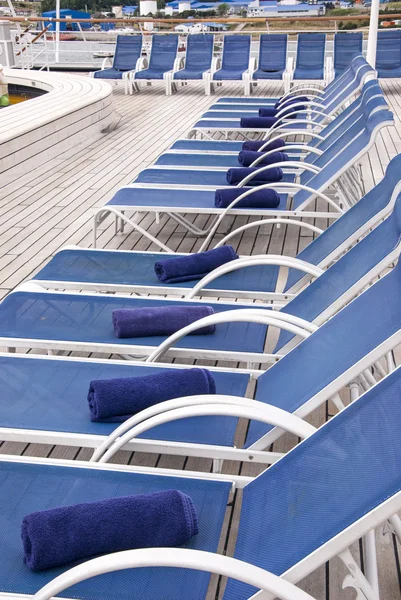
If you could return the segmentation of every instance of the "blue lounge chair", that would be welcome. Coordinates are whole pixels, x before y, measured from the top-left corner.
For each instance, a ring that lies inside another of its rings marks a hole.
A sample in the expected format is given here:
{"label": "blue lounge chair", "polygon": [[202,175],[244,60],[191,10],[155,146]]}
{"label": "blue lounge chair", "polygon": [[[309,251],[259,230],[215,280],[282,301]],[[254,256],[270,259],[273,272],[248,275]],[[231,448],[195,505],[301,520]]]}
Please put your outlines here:
{"label": "blue lounge chair", "polygon": [[152,37],[152,44],[148,68],[140,70],[129,77],[132,87],[139,91],[139,81],[145,81],[149,84],[153,81],[157,81],[164,80],[167,73],[178,69],[178,63],[181,59],[177,59],[178,42],[179,36],[175,34],[168,35],[154,34]]}
{"label": "blue lounge chair", "polygon": [[[0,495],[0,509],[7,518],[7,528],[2,531],[0,549],[3,559],[0,564],[0,592],[31,595],[49,583],[37,596],[37,600],[48,600],[53,596],[76,597],[86,600],[103,597],[111,588],[116,599],[129,600],[133,589],[142,600],[153,600],[162,594],[164,600],[205,600],[209,582],[209,571],[230,575],[223,600],[247,600],[261,588],[275,597],[283,597],[280,588],[249,575],[250,563],[292,582],[299,581],[337,555],[348,568],[344,586],[352,586],[361,595],[376,598],[372,585],[377,570],[370,568],[363,574],[348,547],[387,520],[395,521],[393,516],[401,509],[401,481],[398,457],[401,451],[400,422],[401,374],[399,368],[320,428],[255,479],[213,475],[214,481],[204,473],[202,479],[192,474],[142,473],[133,467],[119,465],[101,466],[69,461],[32,461],[25,457],[0,457],[0,475],[4,483]],[[22,516],[37,510],[119,496],[154,492],[166,489],[178,489],[192,497],[199,519],[199,532],[184,549],[148,549],[106,556],[81,565],[68,572],[68,566],[33,574],[23,565],[20,529]],[[226,508],[233,482],[236,489],[242,489],[242,501],[234,557],[246,565],[215,554],[222,534]],[[106,573],[88,581],[94,573]],[[45,505],[43,489],[44,481],[46,485]],[[74,589],[65,591],[74,582]],[[194,550],[204,551],[195,556]],[[287,589],[287,600],[292,597]]]}
{"label": "blue lounge chair", "polygon": [[[160,253],[144,252],[129,252],[88,249],[73,247],[60,250],[32,279],[46,289],[74,289],[94,291],[134,292],[138,294],[177,294],[184,297],[194,293],[194,287],[200,283],[195,281],[178,284],[162,284],[154,274],[154,264],[161,258]],[[324,269],[337,259],[370,229],[390,213],[401,190],[401,154],[391,161],[381,182],[376,186],[298,254],[296,258],[310,265]],[[245,257],[240,271],[218,276],[197,291],[196,295],[220,297],[255,298],[271,301],[289,302],[309,280],[308,276],[295,268],[297,261],[293,262],[282,293],[277,293],[278,269],[272,256],[261,257],[261,265],[257,266],[255,257],[250,257],[253,266],[247,268]],[[231,232],[219,244],[230,242],[231,238],[243,230],[259,226],[268,220],[249,224]],[[163,254],[163,259],[174,258],[181,254]],[[298,223],[288,219],[285,223],[294,225]],[[270,265],[262,265],[266,258]],[[285,257],[286,261],[291,261],[290,257]]]}
{"label": "blue lounge chair", "polygon": [[289,74],[285,81],[285,89],[289,90],[294,80],[322,80],[328,83],[325,74],[325,55],[326,35],[319,33],[306,33],[302,34],[298,34],[297,52],[294,72]]}
{"label": "blue lounge chair", "polygon": [[253,85],[259,81],[279,80],[283,80],[286,72],[287,64],[287,44],[288,38],[287,34],[261,34],[259,40],[259,52],[257,65],[256,69],[250,69],[244,80],[245,89],[243,90],[248,97],[251,93]]}
{"label": "blue lounge chair", "polygon": [[[244,214],[244,209],[237,209],[234,203],[224,210],[214,207],[214,194],[217,187],[225,186],[225,172],[187,169],[162,169],[147,169],[137,178],[136,182],[119,190],[113,198],[103,207],[97,210],[94,216],[94,237],[93,244],[96,248],[97,228],[110,214],[128,224],[165,251],[172,251],[169,247],[142,228],[128,215],[137,212],[165,213],[193,232],[199,235],[214,231],[221,221],[230,215]],[[351,184],[349,176],[345,175],[347,180],[344,186],[341,182],[341,178],[371,147],[379,130],[394,123],[392,114],[385,110],[379,110],[368,119],[362,119],[346,132],[351,141],[343,148],[340,137],[324,154],[325,166],[320,170],[320,156],[315,163],[319,171],[304,183],[299,183],[281,182],[269,185],[280,193],[280,206],[276,209],[250,209],[253,216],[290,217],[299,216],[310,217],[320,216],[330,219],[337,219],[344,210],[321,192],[335,183],[345,208],[353,204],[363,195],[355,190],[355,181]],[[185,215],[186,214],[213,214],[220,217],[204,231],[195,227]],[[316,196],[326,201],[333,210],[324,212],[307,209]],[[289,197],[284,193],[284,189],[298,190],[289,205]],[[152,183],[145,183],[142,179],[152,179]],[[202,180],[207,185],[201,185]]]}
{"label": "blue lounge chair", "polygon": [[[267,308],[259,309],[261,320],[244,326],[251,312],[249,305],[232,304],[212,303],[216,315],[207,319],[215,320],[218,325],[215,333],[210,336],[194,335],[187,337],[179,336],[172,353],[181,359],[189,352],[201,358],[267,363],[273,361],[294,344],[294,336],[306,337],[312,330],[304,322],[318,321],[330,315],[337,302],[337,308],[358,293],[357,283],[363,287],[379,274],[372,267],[370,260],[384,268],[398,256],[400,231],[398,224],[398,210],[372,232],[368,241],[364,240],[310,285],[287,305],[284,312],[271,311]],[[185,306],[193,301],[137,298],[101,295],[95,297],[67,293],[45,292],[33,282],[8,295],[0,306],[0,341],[8,347],[59,348],[74,350],[113,352],[147,355],[157,358],[163,347],[153,353],[166,340],[166,336],[115,339],[112,329],[112,311],[118,308],[130,307]],[[267,325],[278,324],[283,331],[273,354],[265,355],[264,350]],[[165,350],[169,349],[174,340],[174,335],[168,342]],[[286,321],[288,313],[297,320]],[[366,253],[371,245],[374,249]],[[370,275],[364,279],[368,270]]]}
{"label": "blue lounge chair", "polygon": [[226,35],[224,38],[221,64],[221,68],[213,72],[206,72],[204,76],[205,88],[206,95],[210,95],[213,88],[213,84],[217,81],[220,86],[222,81],[240,81],[244,79],[245,75],[248,71],[250,62],[251,35]]}
{"label": "blue lounge chair", "polygon": [[187,36],[187,45],[184,68],[177,71],[167,73],[165,77],[166,89],[166,94],[171,95],[172,90],[176,91],[179,82],[185,83],[189,81],[202,81],[205,72],[209,72],[212,68],[214,45],[214,36],[211,34],[193,34]]}
{"label": "blue lounge chair", "polygon": [[376,62],[376,69],[379,78],[397,78],[401,77],[401,30],[392,30],[390,31],[378,31]]}
{"label": "blue lounge chair", "polygon": [[353,58],[356,56],[362,55],[363,47],[363,32],[342,32],[340,33],[336,33],[334,37],[334,64],[332,69],[330,65],[327,67],[328,73],[327,77],[329,81],[342,75],[347,68]]}
{"label": "blue lounge chair", "polygon": [[[330,122],[309,144],[290,142],[285,146],[278,148],[282,152],[286,152],[292,162],[300,157],[307,162],[313,163],[314,159],[332,145],[347,128],[354,124],[359,117],[364,106],[371,106],[373,110],[388,107],[377,81],[372,79],[363,86],[360,96]],[[238,154],[242,148],[242,142],[215,142],[215,152],[212,151],[212,142],[206,143],[202,140],[180,140],[180,144],[176,143],[171,149],[160,155],[155,164],[159,165],[213,167],[239,167]],[[272,137],[290,137],[284,130],[276,136],[271,132]],[[292,137],[298,120],[294,118],[291,128]],[[202,146],[206,146],[206,151],[202,151]],[[224,148],[228,149],[224,153]]]}
{"label": "blue lounge chair", "polygon": [[[401,197],[399,196],[393,213],[284,308],[285,315],[322,323],[343,306],[349,304],[290,353],[286,353],[294,344],[293,333],[282,331],[275,350],[287,355],[259,377],[255,399],[262,403],[272,403],[277,407],[304,416],[339,391],[382,354],[385,341],[395,346],[400,342],[399,317],[400,309],[397,295],[400,266],[396,266],[396,273],[383,278],[349,305],[350,300],[360,292],[392,263],[397,261],[400,251],[400,225]],[[149,409],[117,429],[115,424],[91,423],[87,415],[88,409],[85,400],[90,380],[98,378],[106,379],[148,374],[150,366],[136,363],[122,365],[115,362],[55,359],[29,356],[5,356],[0,357],[1,386],[0,403],[1,410],[0,433],[3,439],[30,441],[40,440],[48,443],[100,447],[95,456],[98,460],[117,439],[112,454],[134,438],[133,450],[203,456],[211,458],[270,462],[271,454],[247,456],[247,451],[227,450],[233,447],[238,414],[226,412],[223,419],[190,419],[200,415],[187,413],[188,420],[182,421],[183,414],[170,416],[172,409],[222,403],[221,397],[206,398],[198,397],[164,404]],[[38,311],[38,301],[31,292],[15,313],[6,300],[0,306],[1,336],[9,329],[13,332],[31,331],[37,321],[36,330],[46,338],[49,330],[66,331],[53,315],[59,310],[59,321],[71,322],[68,342],[59,338],[58,348],[65,347],[81,333],[73,317],[79,313],[72,297],[68,295],[63,309],[62,296],[47,295],[47,310]],[[214,371],[218,394],[243,396],[249,380],[245,373]],[[268,433],[276,439],[281,433],[253,423],[245,447],[264,452],[268,444],[259,442]],[[102,313],[109,311],[107,296],[98,298],[87,313],[101,329]],[[132,428],[154,416],[167,414],[159,423],[148,422],[141,432]],[[379,312],[372,325],[362,334],[357,330],[362,322],[371,323],[375,309]],[[97,350],[101,350],[103,343],[99,334]],[[299,394],[293,393],[299,379]],[[390,292],[393,297],[389,304],[386,297]],[[27,347],[32,343],[32,338],[24,342]],[[162,365],[155,365],[156,372],[160,372]],[[49,320],[53,321],[53,328],[46,325]],[[2,337],[9,344],[15,341]],[[16,305],[11,295],[11,307]],[[92,302],[84,296],[84,303]],[[306,367],[314,364],[314,371]],[[206,446],[214,446],[213,452]],[[251,404],[247,408],[257,408]]]}
{"label": "blue lounge chair", "polygon": [[126,36],[118,35],[117,38],[115,53],[111,67],[105,68],[110,59],[106,58],[103,62],[101,70],[90,73],[91,77],[109,80],[122,80],[124,83],[126,95],[129,89],[129,75],[141,69],[142,59],[142,48],[143,40],[142,35]]}
{"label": "blue lounge chair", "polygon": [[[312,111],[309,115],[309,121],[299,119],[296,124],[296,128],[300,128],[307,134],[307,125],[312,133],[320,127],[324,126],[331,116],[341,109],[360,89],[368,77],[373,78],[376,73],[363,57],[357,57],[352,61],[351,66],[342,76],[332,82],[324,93],[312,96],[309,105]],[[187,137],[192,138],[205,135],[209,138],[217,133],[220,138],[222,133],[228,136],[233,131],[237,138],[240,133],[245,139],[252,133],[266,134],[266,129],[256,128],[240,128],[240,119],[233,114],[224,118],[220,112],[219,116],[209,117],[202,116],[189,132]],[[276,130],[280,131],[284,128],[294,128],[294,119],[287,119],[284,116],[282,126],[278,122],[269,132]],[[293,89],[303,95],[309,94],[310,86],[306,84]],[[233,106],[220,108],[220,104],[216,110],[232,110]]]}

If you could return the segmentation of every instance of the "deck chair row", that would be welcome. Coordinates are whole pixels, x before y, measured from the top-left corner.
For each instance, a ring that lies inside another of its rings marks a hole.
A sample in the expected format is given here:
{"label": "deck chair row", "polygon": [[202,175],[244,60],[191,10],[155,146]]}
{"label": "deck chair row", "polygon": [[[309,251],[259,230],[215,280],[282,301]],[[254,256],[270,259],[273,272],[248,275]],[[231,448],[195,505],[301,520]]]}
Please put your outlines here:
{"label": "deck chair row", "polygon": [[[214,85],[220,85],[225,81],[244,81],[244,95],[250,95],[254,85],[262,81],[283,80],[285,92],[298,80],[311,80],[322,81],[326,84],[343,74],[351,59],[363,51],[363,33],[337,33],[334,37],[334,57],[326,56],[326,34],[299,34],[295,62],[288,54],[288,34],[264,34],[260,36],[257,60],[251,56],[251,35],[225,35],[221,57],[214,57],[214,36],[210,34],[196,34],[187,36],[186,55],[179,56],[179,35],[153,35],[149,61],[143,54],[143,36],[118,36],[113,63],[108,67],[109,58],[104,60],[101,70],[91,73],[92,77],[124,82],[126,93],[140,89],[140,82],[164,81],[167,95],[177,90],[179,84],[187,84],[192,81],[204,81],[206,95],[210,94]],[[401,72],[401,31],[379,31],[377,50],[377,69],[379,77],[398,77]]]}
{"label": "deck chair row", "polygon": [[[40,442],[100,446],[94,458],[106,462],[128,441],[130,449],[161,452],[174,451],[208,456],[274,463],[273,467],[254,480],[214,474],[210,476],[121,467],[44,461],[2,456],[0,470],[8,484],[1,487],[0,502],[8,518],[7,532],[0,539],[4,552],[0,590],[30,594],[63,570],[42,573],[39,580],[25,568],[16,576],[20,551],[19,531],[20,515],[42,507],[44,480],[48,488],[47,506],[61,505],[68,490],[68,503],[86,501],[123,494],[177,488],[193,496],[204,528],[214,535],[211,547],[201,535],[189,547],[215,553],[219,539],[227,497],[220,503],[208,493],[200,501],[196,491],[221,481],[227,492],[233,483],[244,492],[236,557],[295,582],[337,554],[353,574],[352,586],[374,600],[378,599],[374,569],[363,576],[346,547],[388,518],[398,533],[398,501],[400,484],[398,464],[400,371],[395,369],[390,352],[401,342],[399,297],[400,265],[380,279],[309,336],[263,374],[253,373],[258,378],[255,401],[239,399],[250,377],[244,372],[213,369],[220,393],[214,398],[177,399],[134,417],[118,428],[85,420],[82,401],[90,378],[132,376],[154,369],[175,369],[176,365],[149,365],[36,356],[5,355],[0,358],[3,376],[1,402],[6,402],[1,438]],[[54,295],[22,290],[11,295],[0,305],[1,341],[10,346],[16,343],[16,332],[36,330],[36,343],[41,330],[46,348],[52,347],[47,338],[67,326],[70,340],[84,325],[86,308],[94,301],[88,297],[65,295],[63,303]],[[394,159],[382,185],[372,196],[389,196],[395,204],[392,214],[326,272],[338,269],[343,279],[347,269],[359,264],[363,275],[368,269],[360,263],[369,255],[381,270],[399,257],[400,222],[399,158]],[[352,387],[354,403],[315,433],[312,427],[290,413],[303,417],[330,398],[343,409],[338,393],[348,383]],[[130,582],[146,598],[157,597],[157,586],[161,585],[157,575],[142,569],[112,577],[114,597],[124,598]],[[49,598],[92,573],[103,573],[101,563],[95,572],[86,566],[61,576],[35,598]],[[264,451],[285,429],[306,440],[283,458]],[[251,419],[244,452],[233,450],[231,457],[226,447],[228,432],[232,437],[238,417]],[[248,598],[264,585],[245,578],[241,584],[229,581],[225,598]],[[190,588],[185,597],[201,600],[207,590],[208,574],[199,582],[200,574],[189,570]],[[101,597],[109,581],[104,577],[79,589],[79,597]],[[100,314],[107,310],[105,297],[96,296],[101,304],[89,310],[93,325]],[[184,583],[175,573],[168,580],[173,599],[181,597],[175,587]],[[117,570],[124,568],[123,556],[115,555],[105,560]],[[288,509],[301,494],[303,505],[289,520]],[[150,551],[149,565],[173,565],[159,562],[158,555]],[[375,556],[371,534],[365,540],[368,555]],[[24,347],[35,346],[34,338],[19,338]],[[322,283],[321,294],[337,286]],[[8,510],[11,489],[16,510]],[[59,338],[58,348],[72,346]],[[220,526],[210,527],[218,513]],[[252,514],[256,520],[254,531],[248,516]],[[135,563],[144,567],[142,554]],[[364,286],[378,271],[369,273]],[[177,553],[176,560],[185,560],[183,553]],[[271,537],[273,523],[278,537]],[[159,572],[165,586],[166,572]],[[305,519],[311,527],[305,535]],[[5,421],[15,424],[7,431]],[[359,390],[367,392],[357,401]],[[206,555],[198,556],[205,566]],[[81,303],[79,310],[74,310],[74,303]],[[290,552],[296,542],[297,553]],[[105,440],[106,430],[113,434]],[[235,578],[234,571],[224,573]]]}

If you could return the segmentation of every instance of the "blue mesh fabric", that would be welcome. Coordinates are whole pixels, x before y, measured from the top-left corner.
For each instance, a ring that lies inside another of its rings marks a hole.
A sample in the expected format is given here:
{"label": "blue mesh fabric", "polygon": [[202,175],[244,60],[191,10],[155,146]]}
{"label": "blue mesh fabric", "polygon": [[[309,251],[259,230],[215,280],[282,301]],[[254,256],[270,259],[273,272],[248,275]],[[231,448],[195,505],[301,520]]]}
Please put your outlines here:
{"label": "blue mesh fabric", "polygon": [[[221,171],[189,169],[168,169],[148,168],[139,173],[134,182],[151,183],[189,185],[202,185],[220,187],[227,186],[226,171],[224,170]],[[293,182],[296,176],[289,173],[285,173],[281,182]]]}
{"label": "blue mesh fabric", "polygon": [[142,42],[142,36],[138,35],[130,36],[124,36],[118,35],[115,53],[113,64],[113,68],[122,71],[132,70],[135,69],[137,61],[141,56]]}
{"label": "blue mesh fabric", "polygon": [[294,74],[294,78],[322,78],[321,75],[324,70],[324,61],[326,37],[326,34],[307,34],[298,34],[296,65]]}
{"label": "blue mesh fabric", "polygon": [[[152,38],[151,56],[149,62],[149,69],[146,69],[152,77],[156,78],[157,75],[161,75],[165,72],[170,71],[173,67],[177,52],[178,44],[178,35],[161,35],[155,34]],[[141,72],[137,72],[136,78],[146,78]]]}
{"label": "blue mesh fabric", "polygon": [[[280,575],[392,496],[401,491],[401,472],[399,466],[401,451],[401,402],[401,372],[399,368],[381,383],[351,405],[247,486],[244,491],[235,557]],[[252,587],[229,580],[223,600],[247,600],[256,590]]]}
{"label": "blue mesh fabric", "polygon": [[272,71],[264,71],[260,69],[258,69],[252,74],[252,79],[256,80],[263,79],[272,80],[277,79],[281,80],[285,69],[283,69]]}
{"label": "blue mesh fabric", "polygon": [[259,49],[258,70],[262,72],[269,72],[274,71],[279,72],[285,70],[286,66],[287,48],[287,34],[261,34],[259,42]]}
{"label": "blue mesh fabric", "polygon": [[197,34],[187,36],[187,47],[185,65],[185,70],[200,72],[206,71],[210,69],[213,56],[214,38],[213,34]]}
{"label": "blue mesh fabric", "polygon": [[243,141],[213,140],[187,139],[180,139],[173,143],[171,149],[191,150],[210,151],[229,151],[238,152],[242,150]]}
{"label": "blue mesh fabric", "polygon": [[[313,334],[291,351],[259,378],[256,393],[256,398],[292,412],[296,410],[381,343],[400,330],[401,316],[401,304],[399,300],[401,292],[401,262],[392,271],[373,285],[323,325]],[[247,439],[247,446],[251,445],[272,428],[251,421]]]}
{"label": "blue mesh fabric", "polygon": [[[0,401],[1,427],[95,435],[109,435],[117,425],[106,423],[92,423],[89,419],[89,412],[86,398],[90,381],[98,379],[109,379],[123,377],[134,377],[163,372],[161,368],[150,368],[145,365],[122,365],[107,363],[50,360],[10,356],[0,358]],[[205,443],[223,445],[232,445],[237,419],[216,417],[199,417],[201,418],[184,419],[157,427],[140,437],[152,439],[193,443]],[[214,372],[216,388],[218,394],[245,396],[248,379],[246,374]]]}
{"label": "blue mesh fabric", "polygon": [[343,32],[335,34],[334,43],[334,68],[336,75],[342,74],[349,65],[354,56],[362,54],[362,50],[363,36],[362,32],[348,33]]}
{"label": "blue mesh fabric", "polygon": [[221,69],[214,73],[213,80],[220,80],[241,79],[243,73],[248,69],[251,43],[251,36],[247,35],[242,35],[238,36],[232,35],[226,35],[224,39],[223,51]]}
{"label": "blue mesh fabric", "polygon": [[[88,250],[80,249],[72,249],[58,252],[34,278],[39,280],[134,285],[149,285],[154,287],[167,286],[159,281],[154,272],[154,265],[160,258],[160,253],[143,252],[145,253]],[[246,268],[224,275],[207,285],[207,289],[242,291],[274,291],[278,275],[278,267],[267,265]],[[170,289],[186,287],[190,288],[197,284],[196,280],[183,283],[167,284]],[[178,254],[163,254],[163,260],[174,259]]]}
{"label": "blue mesh fabric", "polygon": [[[317,265],[336,248],[360,228],[363,224],[367,222],[376,214],[385,208],[389,203],[395,187],[400,181],[401,163],[401,154],[390,161],[385,176],[382,181],[369,192],[358,202],[349,209],[345,213],[303,250],[296,257],[311,263]],[[302,276],[301,272],[291,269],[289,273],[285,291],[289,290]]]}
{"label": "blue mesh fabric", "polygon": [[256,97],[258,98],[252,97],[241,97],[240,99],[237,97],[221,97],[216,100],[216,105],[221,103],[225,104],[230,103],[236,103],[241,102],[241,104],[257,104],[263,106],[267,104],[274,105],[280,98],[264,98]]}
{"label": "blue mesh fabric", "polygon": [[110,68],[99,71],[93,73],[94,78],[105,79],[122,79],[123,73],[123,71],[118,70],[114,68]]}
{"label": "blue mesh fabric", "polygon": [[[311,187],[317,190],[325,190],[331,181],[334,181],[346,164],[354,161],[356,156],[363,151],[367,151],[374,138],[377,128],[385,124],[390,125],[393,121],[393,116],[391,112],[387,110],[381,110],[368,117],[363,117],[352,127],[347,130],[327,151],[324,156],[319,157],[314,163],[318,166],[323,166],[322,170],[318,174],[311,177],[306,175],[301,176],[301,181]],[[295,195],[293,201],[294,209],[301,207],[310,197],[310,193],[306,191],[302,190]],[[353,140],[341,151],[344,140]],[[321,165],[327,160],[334,156],[328,164]],[[356,137],[352,138],[355,133]]]}
{"label": "blue mesh fabric", "polygon": [[378,32],[376,60],[376,67],[379,77],[383,77],[383,75],[394,76],[392,73],[387,73],[388,71],[399,70],[401,69],[401,30],[394,30],[392,31],[382,31]]}
{"label": "blue mesh fabric", "polygon": [[[401,196],[392,214],[381,224],[343,256],[285,306],[285,313],[292,314],[312,322],[346,292],[385,258],[400,242],[401,227],[400,229]],[[275,351],[278,352],[294,336],[282,330]]]}
{"label": "blue mesh fabric", "polygon": [[[67,467],[0,462],[0,508],[2,531],[0,542],[0,591],[6,593],[33,594],[52,579],[70,567],[52,569],[36,573],[31,572],[23,563],[23,550],[20,533],[22,517],[34,511],[115,497],[153,492],[165,489],[177,489],[189,495],[194,502],[199,519],[199,534],[190,541],[186,547],[216,552],[230,489],[230,483],[157,476]],[[128,570],[101,576],[73,586],[63,596],[88,600],[132,600],[133,589],[137,597],[143,600],[152,600],[163,597],[163,600],[176,600],[184,597],[193,600],[204,600],[210,576],[199,572],[157,568]]]}
{"label": "blue mesh fabric", "polygon": [[[7,296],[0,306],[0,336],[46,340],[58,340],[105,344],[134,345],[158,346],[166,337],[160,336],[121,339],[114,337],[112,323],[112,311],[118,308],[132,308],[177,305],[177,303],[161,299],[104,297],[65,294],[16,292]],[[190,335],[179,341],[177,347],[232,351],[237,350],[241,351],[262,352],[264,346],[266,327],[258,324],[236,323],[225,323],[217,326],[215,333],[211,335]],[[210,303],[216,313],[233,309],[231,305]]]}
{"label": "blue mesh fabric", "polygon": [[200,153],[198,154],[190,154],[184,153],[180,154],[170,153],[164,153],[158,158],[154,164],[159,165],[164,165],[204,167],[239,167],[240,165],[238,161],[238,155],[224,155]]}

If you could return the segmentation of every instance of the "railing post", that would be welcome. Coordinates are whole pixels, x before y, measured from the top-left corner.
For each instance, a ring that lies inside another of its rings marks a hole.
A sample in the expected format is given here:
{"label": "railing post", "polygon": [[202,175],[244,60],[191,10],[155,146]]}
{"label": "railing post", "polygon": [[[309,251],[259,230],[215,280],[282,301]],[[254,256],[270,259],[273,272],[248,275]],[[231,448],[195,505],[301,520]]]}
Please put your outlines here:
{"label": "railing post", "polygon": [[376,61],[377,37],[378,33],[378,23],[380,0],[372,0],[371,7],[369,28],[367,50],[367,62],[375,69]]}

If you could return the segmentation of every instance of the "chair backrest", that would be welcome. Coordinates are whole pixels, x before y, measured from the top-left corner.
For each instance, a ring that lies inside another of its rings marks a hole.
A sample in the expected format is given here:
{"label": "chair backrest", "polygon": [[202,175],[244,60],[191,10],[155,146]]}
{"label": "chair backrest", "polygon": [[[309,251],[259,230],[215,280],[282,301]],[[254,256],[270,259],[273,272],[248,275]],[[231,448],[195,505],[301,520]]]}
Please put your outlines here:
{"label": "chair backrest", "polygon": [[[376,76],[375,72],[367,61],[361,55],[352,60],[350,68],[337,78],[332,81],[333,86],[328,92],[323,94],[321,102],[326,108],[326,113],[331,114],[339,108],[343,106],[345,102],[356,94],[366,79],[369,74],[372,78]],[[324,118],[318,116],[315,120],[319,121]]]}
{"label": "chair backrest", "polygon": [[[237,540],[234,557],[281,576],[303,560],[302,568],[295,580],[301,579],[351,543],[397,512],[401,507],[401,472],[399,466],[401,451],[401,437],[399,433],[401,425],[401,368],[392,373],[261,474],[244,488]],[[229,579],[223,600],[243,600],[251,597],[258,590],[244,584]],[[348,541],[341,543],[338,538],[346,529]]]}
{"label": "chair backrest", "polygon": [[231,71],[243,70],[247,70],[249,65],[251,42],[251,35],[228,35],[224,37],[222,60],[222,69]]}
{"label": "chair backrest", "polygon": [[386,71],[387,70],[397,69],[401,67],[401,30],[395,30],[391,31],[378,31],[376,60],[376,67],[379,71],[382,70]]}
{"label": "chair backrest", "polygon": [[[387,102],[382,95],[376,96],[368,99],[365,95],[362,101],[361,106],[343,122],[337,133],[334,133],[326,143],[326,146],[323,154],[317,157],[309,156],[309,162],[322,169],[328,165],[338,154],[341,154],[346,146],[358,138],[359,135],[365,131],[368,122],[371,116],[378,110],[384,110],[388,108]],[[300,178],[301,183],[306,184],[313,176],[310,172],[304,171]],[[364,142],[368,143],[367,138]]]}
{"label": "chair backrest", "polygon": [[259,48],[258,69],[264,71],[270,72],[282,70],[286,68],[287,52],[287,42],[288,38],[287,34],[261,34],[260,37]]}
{"label": "chair backrest", "polygon": [[[368,116],[362,116],[355,125],[351,127],[341,136],[337,140],[322,156],[318,158],[315,164],[322,167],[321,171],[308,179],[306,175],[301,177],[301,181],[306,182],[308,186],[318,191],[322,191],[326,189],[340,177],[348,167],[352,165],[362,156],[368,151],[374,142],[379,131],[383,128],[394,124],[393,114],[387,110],[379,110]],[[303,209],[311,200],[311,193],[305,190],[301,190],[294,195],[293,202],[293,208],[297,210]]]}
{"label": "chair backrest", "polygon": [[134,70],[136,66],[137,61],[141,56],[142,46],[143,40],[141,35],[128,36],[118,35],[113,63],[113,68],[120,71]]}
{"label": "chair backrest", "polygon": [[362,32],[357,32],[351,33],[341,32],[334,35],[334,70],[336,76],[342,74],[349,65],[352,59],[356,56],[362,54],[363,34]]}
{"label": "chair backrest", "polygon": [[[292,314],[305,319],[310,322],[320,324],[328,318],[364,289],[368,283],[381,274],[383,270],[398,258],[401,232],[400,224],[401,206],[401,197],[399,194],[392,212],[386,219],[314,281],[290,301],[285,307],[285,313]],[[292,334],[282,331],[275,349],[278,354],[293,338]],[[392,190],[386,185],[389,194],[388,203],[396,186],[400,193],[401,172],[401,159],[395,163],[398,168],[398,180]]]}
{"label": "chair backrest", "polygon": [[[401,261],[388,275],[380,279],[346,306],[271,367],[258,379],[255,398],[301,416],[306,415],[331,397],[342,387],[354,379],[363,369],[357,364],[370,354],[372,363],[381,355],[376,351],[380,345],[389,340],[390,349],[401,342]],[[257,448],[265,447],[279,437],[280,433],[274,427],[252,421],[249,426],[246,443],[247,448],[258,441]]]}
{"label": "chair backrest", "polygon": [[[401,154],[392,159],[387,168],[386,173],[382,181],[373,188],[360,200],[356,203],[297,255],[298,258],[312,264],[319,265],[332,254],[337,252],[340,246],[345,243],[366,224],[373,225],[372,219],[384,218],[391,210],[396,197],[401,190]],[[303,278],[303,274],[291,268],[288,275],[285,291],[289,290]]]}
{"label": "chair backrest", "polygon": [[326,36],[325,34],[315,33],[304,33],[298,35],[296,63],[296,68],[323,69],[324,63]]}
{"label": "chair backrest", "polygon": [[371,79],[363,85],[360,95],[344,109],[320,131],[320,136],[324,138],[324,140],[320,140],[317,138],[312,138],[308,143],[309,146],[316,146],[323,150],[331,144],[331,139],[334,134],[338,136],[344,129],[347,125],[349,118],[361,107],[362,103],[376,96],[384,97],[382,90],[377,80],[378,79]]}
{"label": "chair backrest", "polygon": [[213,34],[192,34],[187,36],[187,45],[185,65],[186,69],[197,71],[205,71],[210,69],[213,57],[214,42],[214,38]]}
{"label": "chair backrest", "polygon": [[177,52],[179,36],[174,34],[168,35],[159,35],[155,34],[152,38],[151,54],[149,64],[149,68],[156,71],[165,72],[173,68]]}

